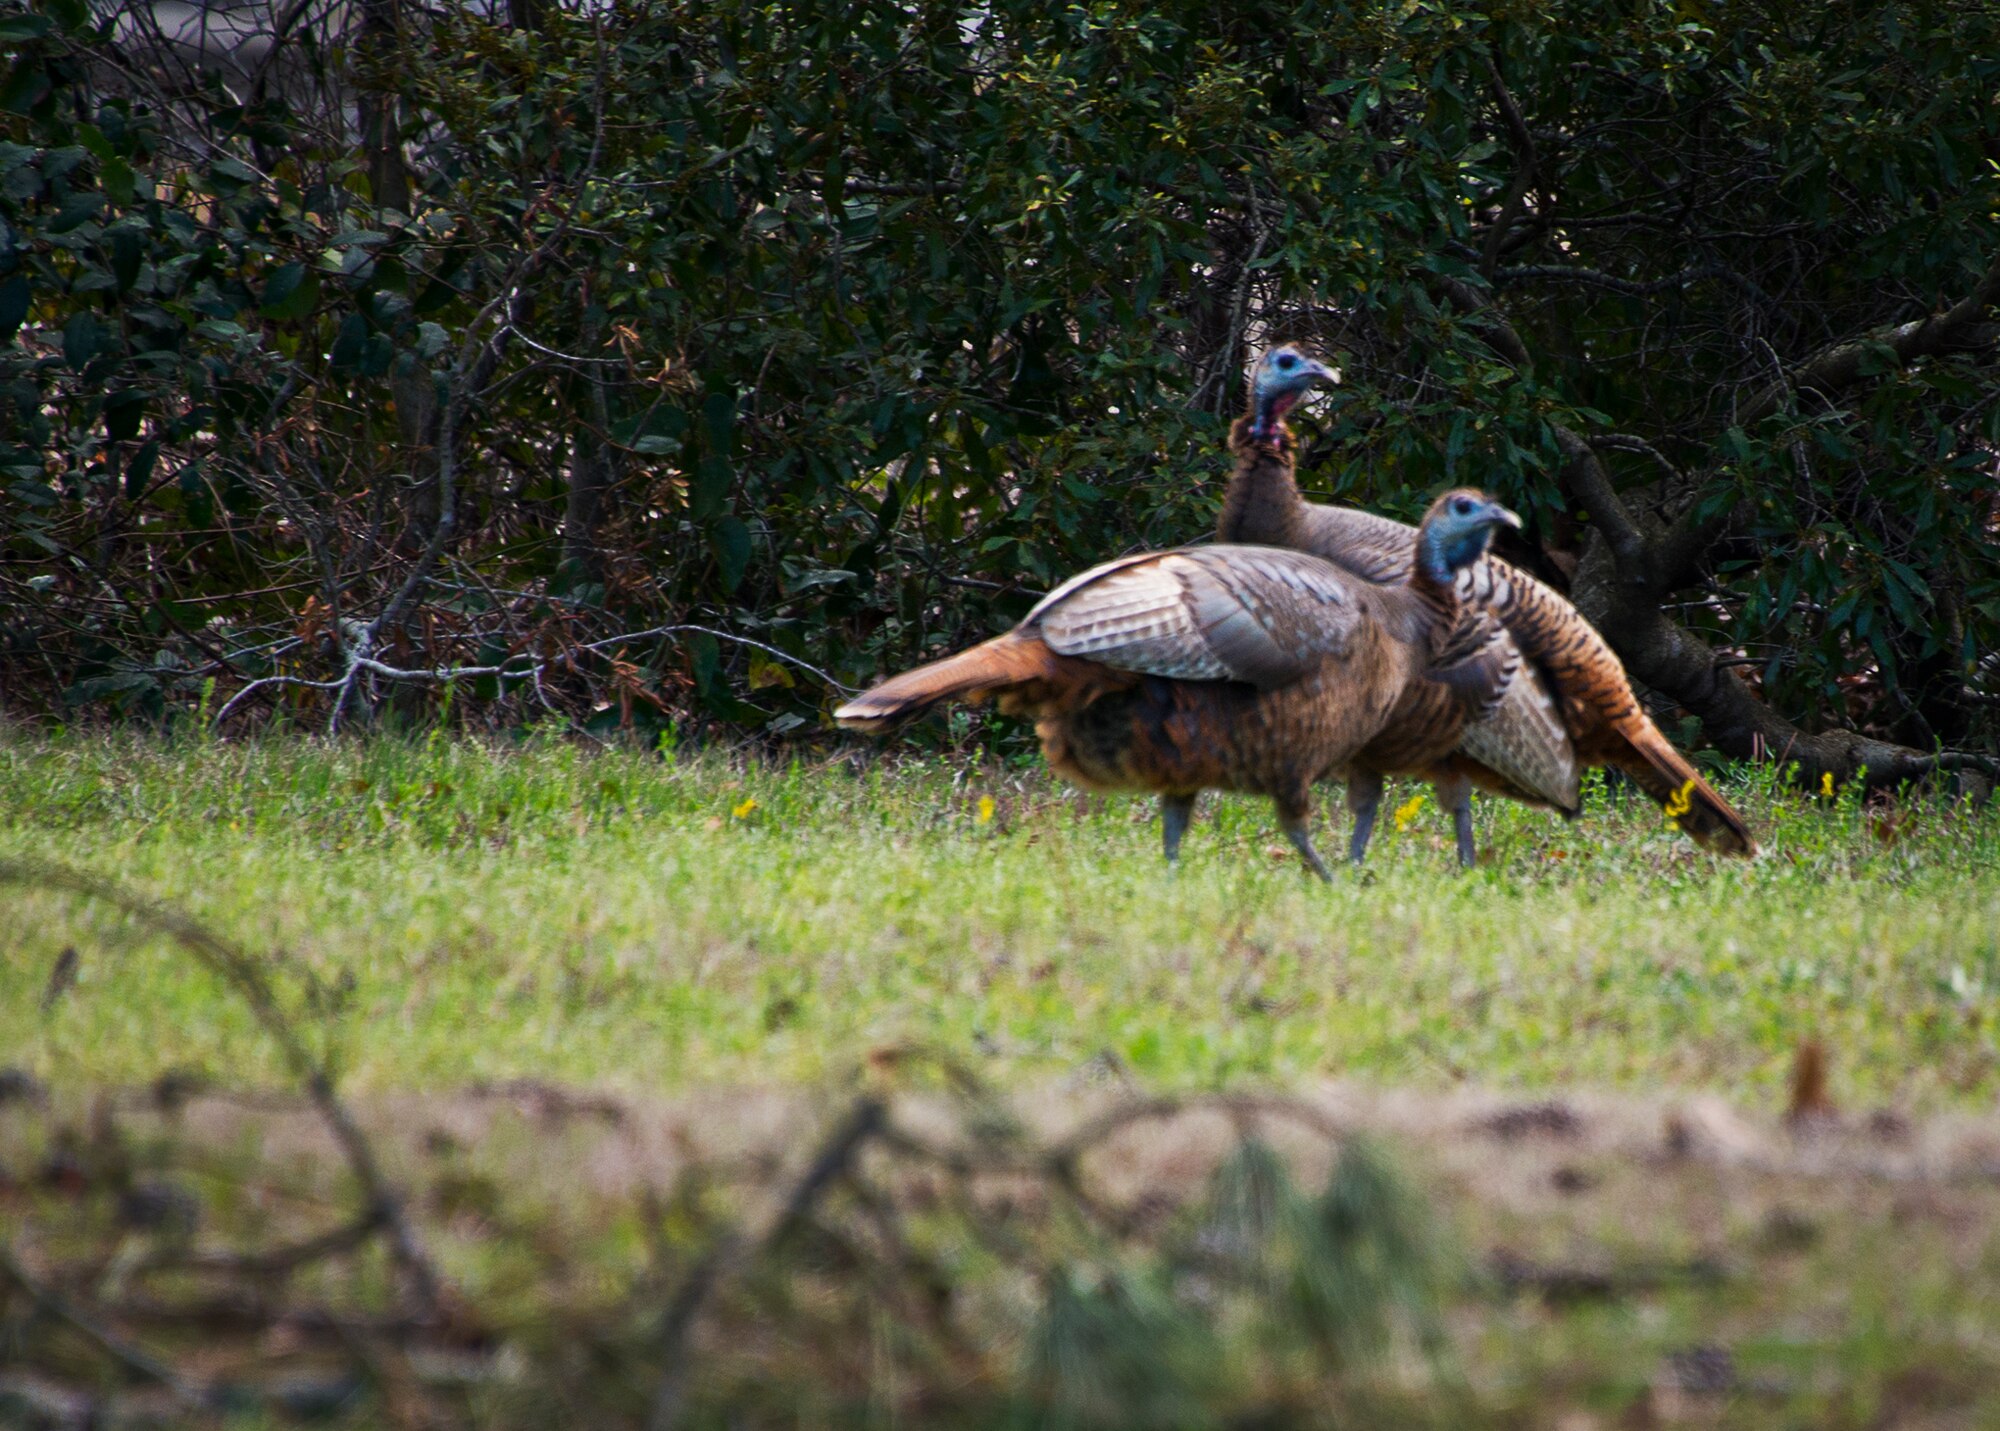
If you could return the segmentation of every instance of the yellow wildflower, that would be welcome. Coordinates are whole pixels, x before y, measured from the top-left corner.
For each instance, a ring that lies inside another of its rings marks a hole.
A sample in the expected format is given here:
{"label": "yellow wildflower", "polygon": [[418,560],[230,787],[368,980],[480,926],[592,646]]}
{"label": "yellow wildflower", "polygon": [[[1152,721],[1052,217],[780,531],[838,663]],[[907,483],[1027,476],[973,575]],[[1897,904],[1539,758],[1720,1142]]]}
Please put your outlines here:
{"label": "yellow wildflower", "polygon": [[757,802],[753,797],[749,797],[733,808],[732,813],[734,818],[738,820],[747,819],[757,808]]}
{"label": "yellow wildflower", "polygon": [[1695,781],[1689,780],[1671,795],[1664,809],[1665,818],[1671,825],[1690,812],[1692,805],[1691,797]]}
{"label": "yellow wildflower", "polygon": [[1823,772],[1820,790],[1820,794],[1824,797],[1831,798],[1834,794],[1834,778],[1831,771]]}
{"label": "yellow wildflower", "polygon": [[1419,793],[1395,809],[1393,819],[1398,833],[1406,831],[1421,810],[1425,800],[1424,794]]}
{"label": "yellow wildflower", "polygon": [[989,824],[994,819],[997,807],[994,799],[989,795],[982,795],[978,801],[976,822],[981,825]]}

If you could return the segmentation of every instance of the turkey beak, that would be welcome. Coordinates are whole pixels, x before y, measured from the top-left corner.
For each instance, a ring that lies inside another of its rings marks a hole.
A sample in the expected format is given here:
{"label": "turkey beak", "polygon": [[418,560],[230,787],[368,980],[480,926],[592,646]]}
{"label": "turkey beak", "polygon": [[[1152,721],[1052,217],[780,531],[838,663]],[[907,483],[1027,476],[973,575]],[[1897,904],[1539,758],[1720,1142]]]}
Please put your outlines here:
{"label": "turkey beak", "polygon": [[1518,531],[1523,528],[1523,521],[1516,513],[1496,503],[1488,503],[1489,519],[1496,525],[1503,525]]}
{"label": "turkey beak", "polygon": [[1340,371],[1316,360],[1308,360],[1310,377],[1320,386],[1329,387],[1338,385],[1341,381]]}

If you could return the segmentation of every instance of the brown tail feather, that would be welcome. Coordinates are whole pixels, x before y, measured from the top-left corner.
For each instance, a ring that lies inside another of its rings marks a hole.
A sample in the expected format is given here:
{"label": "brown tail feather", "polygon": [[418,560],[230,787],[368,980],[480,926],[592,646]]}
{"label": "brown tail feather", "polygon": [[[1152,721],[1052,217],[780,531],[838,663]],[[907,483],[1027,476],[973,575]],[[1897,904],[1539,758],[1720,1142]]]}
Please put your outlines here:
{"label": "brown tail feather", "polygon": [[1704,847],[1717,852],[1747,856],[1756,854],[1756,845],[1746,822],[1642,714],[1637,721],[1622,723],[1619,733],[1629,744],[1629,752],[1611,761],[1634,779],[1646,793],[1672,813],[1678,826]]}
{"label": "brown tail feather", "polygon": [[920,715],[939,702],[959,699],[973,704],[1017,686],[1059,677],[1067,660],[1050,650],[1041,640],[1009,632],[958,654],[908,671],[877,685],[834,711],[834,717],[842,726],[875,733]]}

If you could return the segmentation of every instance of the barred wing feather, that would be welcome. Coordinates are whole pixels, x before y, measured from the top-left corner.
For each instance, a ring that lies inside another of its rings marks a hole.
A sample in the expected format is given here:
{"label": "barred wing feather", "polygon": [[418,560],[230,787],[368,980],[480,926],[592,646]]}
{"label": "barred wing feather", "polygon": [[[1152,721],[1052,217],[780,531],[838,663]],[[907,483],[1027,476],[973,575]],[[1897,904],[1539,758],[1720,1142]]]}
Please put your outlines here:
{"label": "barred wing feather", "polygon": [[1498,706],[1489,717],[1467,724],[1459,739],[1459,750],[1533,795],[1566,812],[1575,813],[1579,804],[1579,778],[1577,754],[1558,705],[1538,670],[1525,666],[1506,687]]}
{"label": "barred wing feather", "polygon": [[1267,690],[1301,678],[1327,657],[1346,654],[1361,616],[1349,580],[1329,564],[1303,553],[1256,547],[1210,546],[1124,559],[1082,574],[1046,597],[1022,624],[1060,654],[1093,659],[1122,670],[1189,680],[1238,680]]}

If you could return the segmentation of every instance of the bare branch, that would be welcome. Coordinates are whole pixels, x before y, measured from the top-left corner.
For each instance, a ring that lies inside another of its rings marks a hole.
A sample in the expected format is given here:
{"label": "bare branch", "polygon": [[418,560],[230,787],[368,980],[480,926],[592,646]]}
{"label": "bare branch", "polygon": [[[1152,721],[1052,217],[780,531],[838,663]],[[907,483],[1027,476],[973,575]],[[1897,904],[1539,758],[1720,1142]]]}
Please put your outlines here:
{"label": "bare branch", "polygon": [[624,357],[603,358],[567,353],[541,343],[530,337],[511,322],[503,329],[531,350],[565,362],[616,367],[630,366]]}
{"label": "bare branch", "polygon": [[[468,327],[449,381],[437,445],[438,517],[423,552],[390,603],[365,631],[365,644],[375,646],[384,634],[393,634],[455,533],[457,438],[470,406],[484,392],[501,357],[509,334],[515,333],[529,302],[529,285],[567,238],[573,225],[571,211],[564,209],[551,233],[516,264]],[[603,39],[599,35],[599,69],[595,86],[596,126],[591,149],[574,185],[580,190],[594,180],[601,155],[604,135],[604,104]],[[336,723],[356,669],[351,663],[344,687],[336,699],[332,720]],[[497,310],[502,317],[490,338],[480,335]]]}
{"label": "bare branch", "polygon": [[0,859],[0,885],[60,890],[101,901],[169,937],[238,993],[277,1048],[287,1069],[302,1086],[342,1150],[364,1197],[366,1213],[382,1224],[393,1254],[416,1294],[421,1315],[430,1315],[440,1304],[442,1284],[404,1213],[402,1199],[383,1173],[373,1149],[346,1105],[336,1096],[332,1075],[281,1010],[264,963],[173,906],[145,898],[101,877],[50,862],[31,859]]}
{"label": "bare branch", "polygon": [[[1540,186],[1538,150],[1532,135],[1516,102],[1504,80],[1495,56],[1490,51],[1484,56],[1499,111],[1519,153],[1518,167],[1492,225],[1481,256],[1480,272],[1490,280],[1494,277],[1499,258],[1513,226],[1525,205],[1526,196],[1530,189]],[[1543,221],[1553,216],[1553,205],[1544,187],[1539,196]]]}
{"label": "bare branch", "polygon": [[[722,1281],[755,1255],[739,1231],[725,1235],[688,1273],[668,1305],[661,1328],[661,1374],[648,1424],[650,1431],[668,1431],[679,1423],[685,1388],[685,1341],[697,1316]],[[830,1135],[792,1189],[755,1251],[771,1250],[806,1217],[825,1189],[851,1165],[860,1148],[885,1126],[886,1106],[873,1097],[862,1097]]]}
{"label": "bare branch", "polygon": [[1835,344],[1781,376],[1736,409],[1736,425],[1747,428],[1778,410],[1794,391],[1815,391],[1830,396],[1860,380],[1865,357],[1886,349],[1901,365],[1952,350],[1971,335],[1967,333],[2000,298],[2000,250],[1996,253],[1986,272],[1967,296],[1944,312]]}
{"label": "bare branch", "polygon": [[253,680],[234,693],[218,710],[213,718],[212,726],[219,728],[234,709],[250,695],[261,689],[274,686],[304,687],[318,689],[339,689],[347,683],[347,677],[321,681],[287,675],[274,675]]}
{"label": "bare branch", "polygon": [[[521,656],[495,665],[472,665],[409,669],[397,668],[371,658],[357,658],[358,668],[389,679],[437,684],[462,679],[485,677],[525,678],[534,670],[544,669],[561,656],[542,660]],[[594,652],[629,643],[685,633],[699,633],[749,646],[812,673],[831,687],[851,694],[854,690],[817,667],[781,649],[754,639],[700,625],[683,623],[646,629],[584,643],[572,649]],[[522,660],[531,662],[525,666],[512,664]]]}
{"label": "bare branch", "polygon": [[138,1263],[140,1271],[161,1268],[183,1268],[267,1277],[283,1276],[318,1261],[360,1247],[382,1227],[378,1209],[370,1208],[348,1223],[302,1241],[260,1252],[196,1251],[183,1253],[172,1249]]}
{"label": "bare branch", "polygon": [[1488,343],[1498,354],[1515,367],[1524,371],[1532,367],[1531,355],[1515,330],[1493,310],[1487,297],[1472,284],[1460,279],[1445,277],[1440,279],[1440,285],[1453,304],[1479,322],[1485,331]]}
{"label": "bare branch", "polygon": [[200,1404],[194,1390],[172,1369],[147,1352],[106,1330],[31,1275],[8,1246],[0,1243],[0,1274],[15,1283],[43,1313],[75,1330],[130,1375],[166,1387],[185,1405]]}
{"label": "bare branch", "polygon": [[1541,280],[1572,282],[1603,288],[1625,295],[1646,296],[1678,288],[1705,277],[1722,276],[1723,272],[1718,265],[1703,264],[1691,266],[1665,278],[1644,282],[1625,279],[1593,269],[1560,265],[1529,265],[1495,269],[1490,277],[1499,282]]}
{"label": "bare branch", "polygon": [[1240,264],[1232,296],[1229,326],[1223,346],[1197,386],[1189,405],[1199,411],[1206,405],[1211,388],[1215,391],[1215,411],[1221,413],[1229,391],[1228,375],[1238,360],[1248,308],[1249,290],[1254,270],[1276,226],[1264,223],[1252,195],[1253,217],[1257,223],[1256,236],[1251,248]]}
{"label": "bare branch", "polygon": [[857,691],[816,665],[771,644],[735,633],[695,623],[677,623],[614,635],[578,644],[541,658],[523,653],[497,663],[408,668],[394,666],[366,654],[368,647],[358,635],[351,646],[343,676],[321,681],[286,674],[257,678],[233,694],[212,719],[216,729],[251,693],[271,687],[342,691],[349,688],[362,672],[393,681],[432,685],[482,678],[539,681],[541,674],[578,652],[599,653],[632,643],[684,634],[700,634],[756,649],[780,661],[810,673],[831,688],[849,696]]}
{"label": "bare branch", "polygon": [[[2000,250],[1996,253],[1980,281],[1966,297],[1945,312],[1839,342],[1776,378],[1735,409],[1735,426],[1746,429],[1781,410],[1796,392],[1812,391],[1829,398],[1860,380],[1867,357],[1886,353],[1902,365],[1959,348],[1969,341],[1985,345],[1995,339],[1980,320],[2000,298]],[[1655,561],[1651,576],[1659,592],[1670,590],[1682,583],[1737,515],[1734,506],[1704,516],[1692,505],[1654,545]]]}
{"label": "bare branch", "polygon": [[1685,485],[1687,479],[1684,473],[1663,453],[1648,441],[1635,435],[1618,433],[1591,433],[1584,438],[1593,449],[1633,452],[1648,457],[1658,466],[1666,477],[1678,485]]}

